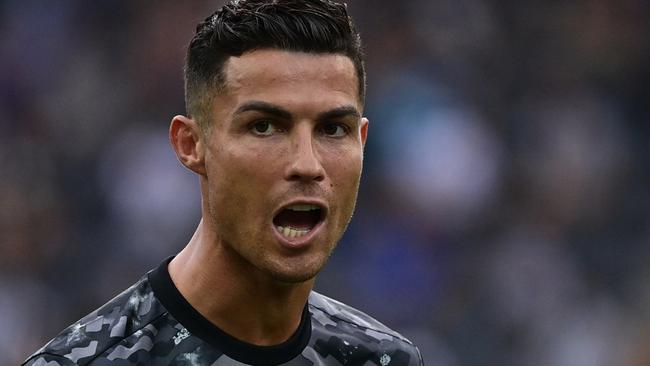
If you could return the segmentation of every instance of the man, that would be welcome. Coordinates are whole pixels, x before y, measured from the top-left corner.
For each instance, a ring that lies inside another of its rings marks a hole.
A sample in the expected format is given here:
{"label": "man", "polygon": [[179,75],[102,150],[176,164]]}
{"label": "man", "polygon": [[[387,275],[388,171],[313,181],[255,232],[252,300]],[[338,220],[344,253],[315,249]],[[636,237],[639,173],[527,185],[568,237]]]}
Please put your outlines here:
{"label": "man", "polygon": [[30,366],[86,365],[422,365],[418,349],[408,340],[361,312],[312,291],[315,276],[323,266],[348,225],[356,200],[369,121],[362,114],[366,83],[359,38],[344,6],[327,0],[234,0],[201,23],[188,49],[185,72],[187,116],[174,116],[169,130],[170,140],[180,162],[199,176],[202,196],[202,220],[186,247],[101,308],[72,325],[26,361]]}

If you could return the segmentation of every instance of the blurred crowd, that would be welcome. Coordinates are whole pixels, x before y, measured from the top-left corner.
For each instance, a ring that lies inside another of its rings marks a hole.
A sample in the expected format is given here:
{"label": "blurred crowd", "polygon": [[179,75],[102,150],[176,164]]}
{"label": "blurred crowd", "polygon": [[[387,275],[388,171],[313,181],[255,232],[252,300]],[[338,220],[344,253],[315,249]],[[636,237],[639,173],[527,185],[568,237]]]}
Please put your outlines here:
{"label": "blurred crowd", "polygon": [[[360,197],[352,224],[317,284],[318,290],[366,311],[417,342],[428,365],[637,366],[650,364],[650,4],[644,0],[523,1],[439,0],[350,0],[349,7],[365,42],[369,87],[365,113],[371,121]],[[185,46],[193,34],[194,26],[224,1],[2,0],[0,8],[0,365],[17,364],[60,330],[109,299],[186,244],[200,216],[198,180],[177,162],[166,138],[171,116],[184,113],[182,71]]]}

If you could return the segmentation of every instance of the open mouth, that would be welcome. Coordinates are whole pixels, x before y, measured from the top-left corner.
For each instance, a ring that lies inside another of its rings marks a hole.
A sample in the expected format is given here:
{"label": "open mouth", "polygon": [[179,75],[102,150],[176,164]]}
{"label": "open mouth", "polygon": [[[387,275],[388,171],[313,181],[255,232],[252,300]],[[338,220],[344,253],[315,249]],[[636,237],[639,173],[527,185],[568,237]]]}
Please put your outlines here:
{"label": "open mouth", "polygon": [[323,215],[324,211],[321,206],[313,204],[295,204],[286,207],[277,214],[273,219],[273,223],[277,231],[283,236],[287,238],[297,238],[307,235],[317,224],[323,220]]}

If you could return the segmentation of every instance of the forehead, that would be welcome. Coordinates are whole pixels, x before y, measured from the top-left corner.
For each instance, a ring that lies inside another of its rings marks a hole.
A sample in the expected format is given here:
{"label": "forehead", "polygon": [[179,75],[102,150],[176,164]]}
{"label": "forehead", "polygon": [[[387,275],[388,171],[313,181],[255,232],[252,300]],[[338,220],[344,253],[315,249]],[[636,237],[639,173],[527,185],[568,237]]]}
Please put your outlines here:
{"label": "forehead", "polygon": [[264,49],[246,53],[239,57],[231,57],[224,66],[225,84],[225,94],[238,98],[248,99],[261,98],[294,98],[298,96],[323,101],[328,98],[335,99],[345,99],[340,102],[359,104],[358,91],[358,81],[354,65],[351,59],[344,55],[332,54],[309,53],[269,49]]}

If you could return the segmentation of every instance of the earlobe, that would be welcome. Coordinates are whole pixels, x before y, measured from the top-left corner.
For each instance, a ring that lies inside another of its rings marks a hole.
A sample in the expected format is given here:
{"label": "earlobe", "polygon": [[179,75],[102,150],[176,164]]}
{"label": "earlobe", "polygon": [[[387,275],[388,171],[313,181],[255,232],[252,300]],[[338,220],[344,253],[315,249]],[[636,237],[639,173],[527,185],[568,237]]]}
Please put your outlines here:
{"label": "earlobe", "polygon": [[180,115],[176,115],[171,122],[169,132],[169,139],[178,159],[185,167],[198,174],[205,175],[204,152],[200,128],[194,119]]}

